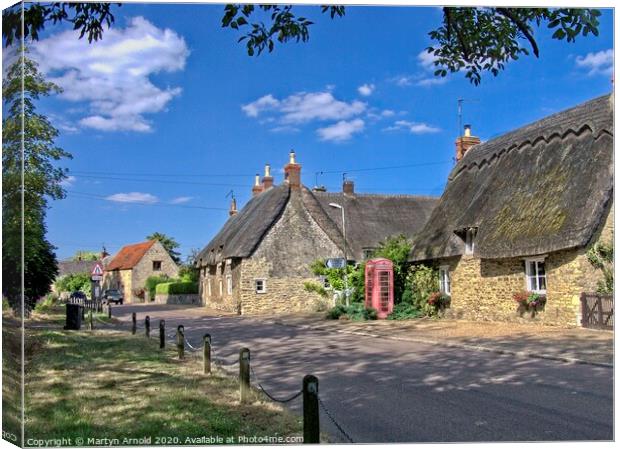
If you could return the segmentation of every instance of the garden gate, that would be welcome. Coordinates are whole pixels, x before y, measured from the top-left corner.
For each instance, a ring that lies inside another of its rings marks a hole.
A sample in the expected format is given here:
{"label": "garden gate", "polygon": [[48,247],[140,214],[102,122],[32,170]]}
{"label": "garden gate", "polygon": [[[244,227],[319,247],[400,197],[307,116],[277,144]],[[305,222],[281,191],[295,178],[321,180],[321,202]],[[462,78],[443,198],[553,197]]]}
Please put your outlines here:
{"label": "garden gate", "polygon": [[581,295],[582,316],[581,323],[583,327],[601,329],[613,329],[614,323],[613,298],[613,294],[583,293]]}

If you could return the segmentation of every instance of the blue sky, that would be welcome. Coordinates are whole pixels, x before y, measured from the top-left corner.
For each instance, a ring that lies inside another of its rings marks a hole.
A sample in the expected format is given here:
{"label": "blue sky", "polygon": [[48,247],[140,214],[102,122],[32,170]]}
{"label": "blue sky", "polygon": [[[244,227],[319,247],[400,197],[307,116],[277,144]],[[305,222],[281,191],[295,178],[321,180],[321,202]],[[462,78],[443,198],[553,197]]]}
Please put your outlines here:
{"label": "blue sky", "polygon": [[[441,12],[438,8],[404,7],[347,7],[345,18],[331,20],[315,7],[298,8],[298,12],[314,20],[309,43],[277,46],[274,53],[248,57],[234,30],[220,28],[223,5],[126,4],[115,10],[116,22],[100,43],[90,45],[65,28],[51,25],[31,51],[49,77],[65,88],[62,95],[39,102],[39,107],[62,132],[57,143],[75,157],[63,164],[71,170],[67,199],[52,202],[48,215],[49,237],[60,259],[71,256],[76,250],[99,250],[103,242],[112,253],[124,244],[138,242],[156,230],[172,236],[180,243],[183,254],[205,245],[227,219],[228,193],[232,189],[241,207],[249,200],[254,175],[270,162],[277,184],[290,149],[295,149],[305,185],[324,184],[331,191],[341,189],[342,172],[355,181],[356,192],[440,195],[453,162],[458,98],[476,100],[464,103],[463,123],[471,123],[474,134],[486,140],[547,115],[611,91],[611,73],[613,62],[613,12],[603,12],[599,37],[580,39],[574,44],[549,40],[547,30],[537,31],[541,58],[525,57],[509,64],[499,77],[485,76],[481,86],[473,86],[459,73],[438,81],[421,53],[430,43],[426,33],[440,24]],[[377,171],[360,169],[408,166]]]}

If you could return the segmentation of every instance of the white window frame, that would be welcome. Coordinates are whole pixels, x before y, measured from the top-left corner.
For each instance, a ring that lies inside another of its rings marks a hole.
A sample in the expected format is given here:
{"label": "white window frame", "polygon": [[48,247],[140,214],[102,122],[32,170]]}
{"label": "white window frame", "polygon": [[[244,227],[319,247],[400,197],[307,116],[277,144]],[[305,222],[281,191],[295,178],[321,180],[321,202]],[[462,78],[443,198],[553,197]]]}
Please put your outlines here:
{"label": "white window frame", "polygon": [[[450,295],[451,293],[450,267],[448,265],[444,265],[439,267],[439,288],[440,292]],[[447,278],[447,283],[445,282]]]}
{"label": "white window frame", "polygon": [[233,291],[232,292],[233,288],[232,277],[231,275],[227,275],[226,277],[227,283],[227,293],[228,295],[232,295]]}
{"label": "white window frame", "polygon": [[211,297],[212,295],[212,280],[209,278],[207,282],[208,292],[208,296]]}
{"label": "white window frame", "polygon": [[[533,258],[528,258],[524,259],[525,263],[525,281],[526,291],[534,293],[542,294],[546,294],[547,274],[546,257],[535,257]],[[544,270],[545,288],[541,290],[539,283],[539,269],[538,264],[540,263],[545,264]],[[531,278],[535,279],[535,289],[532,289],[530,282]],[[533,274],[531,271],[530,264],[535,262],[535,271]]]}
{"label": "white window frame", "polygon": [[220,277],[219,282],[219,289],[220,297],[223,296],[223,281]]}
{"label": "white window frame", "polygon": [[[267,292],[266,279],[262,278],[257,278],[255,279],[254,280],[254,285],[255,293],[259,294],[263,294]],[[260,289],[258,283],[260,281],[262,286]]]}

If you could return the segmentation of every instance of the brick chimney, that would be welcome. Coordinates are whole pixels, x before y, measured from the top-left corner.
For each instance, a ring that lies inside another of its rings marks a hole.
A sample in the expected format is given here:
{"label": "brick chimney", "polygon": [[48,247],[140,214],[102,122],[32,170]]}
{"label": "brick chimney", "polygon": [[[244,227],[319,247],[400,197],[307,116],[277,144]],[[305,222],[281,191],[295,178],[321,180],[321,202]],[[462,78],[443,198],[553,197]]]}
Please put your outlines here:
{"label": "brick chimney", "polygon": [[260,182],[260,176],[261,175],[257,174],[255,176],[255,180],[254,184],[252,188],[252,196],[254,197],[258,195],[263,192],[263,187],[261,183]]}
{"label": "brick chimney", "polygon": [[271,175],[270,166],[271,165],[267,164],[265,166],[264,175],[262,180],[263,190],[267,190],[273,186],[273,178]]}
{"label": "brick chimney", "polygon": [[481,142],[480,138],[471,135],[471,125],[464,125],[464,135],[457,138],[455,142],[456,148],[456,162],[460,161],[469,149]]}
{"label": "brick chimney", "polygon": [[237,207],[236,200],[233,195],[231,200],[229,212],[229,216],[233,216],[237,214]]}
{"label": "brick chimney", "polygon": [[351,180],[344,180],[343,183],[343,194],[353,196],[354,194],[354,182]]}
{"label": "brick chimney", "polygon": [[102,253],[101,251],[100,256],[100,257],[102,261],[105,257],[109,256],[109,254],[106,249],[104,245],[102,248]]}
{"label": "brick chimney", "polygon": [[289,154],[289,163],[284,167],[285,175],[285,182],[287,182],[292,190],[301,190],[301,165],[296,163],[294,150],[291,150]]}

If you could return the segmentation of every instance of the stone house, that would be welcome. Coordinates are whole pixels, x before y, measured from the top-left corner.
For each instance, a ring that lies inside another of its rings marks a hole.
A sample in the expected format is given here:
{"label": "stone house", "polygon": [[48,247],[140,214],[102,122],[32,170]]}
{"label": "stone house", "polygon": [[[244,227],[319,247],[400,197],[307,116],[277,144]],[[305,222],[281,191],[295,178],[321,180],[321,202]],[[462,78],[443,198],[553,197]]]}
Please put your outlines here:
{"label": "stone house", "polygon": [[[301,165],[295,161],[295,153],[291,151],[289,163],[284,168],[285,178],[283,184],[275,185],[267,164],[264,178],[256,176],[252,199],[238,213],[234,199],[231,205],[230,216],[221,230],[198,255],[197,264],[200,270],[200,294],[205,305],[242,314],[275,313],[313,310],[326,301],[318,295],[304,290],[304,282],[317,280],[308,267],[317,258],[342,258],[346,249],[348,261],[360,261],[385,238],[397,234],[411,235],[422,228],[438,198],[403,195],[371,195],[355,193],[353,182],[345,181],[342,192],[336,193],[327,192],[323,189],[309,189],[301,183]],[[344,207],[346,232],[346,244],[342,232],[342,210],[334,206]]]}
{"label": "stone house", "polygon": [[598,241],[613,243],[613,96],[605,95],[483,143],[466,129],[465,136],[456,139],[457,163],[449,176],[446,188],[424,229],[415,237],[410,261],[434,266],[439,269],[438,288],[451,295],[450,316],[481,320],[520,320],[513,294],[521,291],[535,292],[546,296],[546,306],[534,316],[536,322],[563,325],[579,325],[581,316],[580,293],[594,291],[603,274],[591,265],[587,257],[588,250]]}
{"label": "stone house", "polygon": [[117,288],[122,292],[126,303],[144,302],[149,293],[143,291],[146,279],[151,276],[167,276],[171,278],[177,277],[179,268],[159,241],[151,240],[149,241],[123,246],[119,251],[104,267],[103,289]]}

